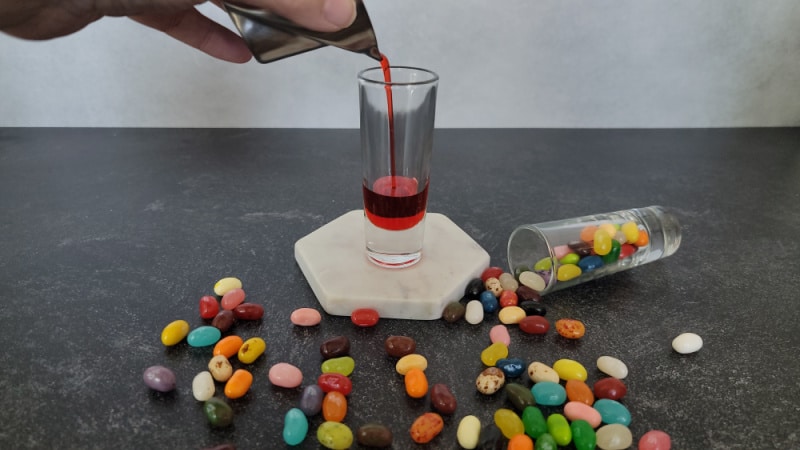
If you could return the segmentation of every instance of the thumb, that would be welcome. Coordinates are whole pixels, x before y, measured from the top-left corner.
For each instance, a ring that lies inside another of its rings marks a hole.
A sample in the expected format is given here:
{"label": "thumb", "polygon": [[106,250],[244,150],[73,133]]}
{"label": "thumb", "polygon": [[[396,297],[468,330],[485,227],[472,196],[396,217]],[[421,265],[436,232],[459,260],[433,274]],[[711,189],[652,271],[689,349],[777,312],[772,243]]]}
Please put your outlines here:
{"label": "thumb", "polygon": [[241,2],[257,8],[268,10],[285,18],[299,25],[316,31],[327,32],[336,31],[347,27],[352,24],[356,17],[356,11],[355,0],[245,0]]}

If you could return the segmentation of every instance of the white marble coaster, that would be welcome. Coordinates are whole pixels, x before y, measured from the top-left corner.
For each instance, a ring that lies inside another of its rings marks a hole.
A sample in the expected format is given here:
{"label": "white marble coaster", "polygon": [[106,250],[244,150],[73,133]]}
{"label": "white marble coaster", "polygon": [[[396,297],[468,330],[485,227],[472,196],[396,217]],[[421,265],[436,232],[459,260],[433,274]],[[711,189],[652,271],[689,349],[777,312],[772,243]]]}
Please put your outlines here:
{"label": "white marble coaster", "polygon": [[460,299],[469,280],[479,276],[484,269],[489,266],[490,258],[487,252],[445,215],[427,212],[422,259],[413,266],[401,269],[380,268],[367,260],[364,238],[364,210],[354,210],[343,215],[297,241],[295,245],[295,258],[322,307],[330,315],[348,316],[356,308],[373,308],[384,318],[423,320],[439,319],[446,304]]}

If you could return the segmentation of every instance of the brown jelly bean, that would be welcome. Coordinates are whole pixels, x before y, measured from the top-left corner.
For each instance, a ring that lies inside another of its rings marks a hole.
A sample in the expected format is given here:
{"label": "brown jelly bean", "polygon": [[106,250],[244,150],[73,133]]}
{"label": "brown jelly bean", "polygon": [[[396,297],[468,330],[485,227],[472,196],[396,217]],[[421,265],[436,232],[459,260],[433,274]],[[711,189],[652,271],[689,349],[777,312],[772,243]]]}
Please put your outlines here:
{"label": "brown jelly bean", "polygon": [[416,348],[416,343],[414,339],[406,336],[391,335],[385,341],[385,347],[386,353],[390,356],[399,358],[411,354],[415,352]]}
{"label": "brown jelly bean", "polygon": [[541,297],[539,293],[533,289],[529,287],[524,285],[520,285],[515,291],[517,295],[519,302],[531,301],[535,301],[537,302],[541,301]]}
{"label": "brown jelly bean", "polygon": [[627,394],[627,388],[621,380],[611,377],[607,378],[603,378],[594,383],[593,390],[595,397],[599,399],[603,399],[619,400]]}
{"label": "brown jelly bean", "polygon": [[241,320],[258,320],[262,318],[264,314],[264,309],[261,305],[253,303],[242,303],[235,307],[233,311],[235,318]]}
{"label": "brown jelly bean", "polygon": [[384,425],[373,423],[369,423],[358,428],[356,432],[356,441],[362,446],[374,448],[382,448],[391,447],[393,440],[393,435],[390,429]]}
{"label": "brown jelly bean", "polygon": [[592,243],[581,240],[570,241],[567,245],[570,249],[581,257],[588,256],[592,254]]}
{"label": "brown jelly bean", "polygon": [[215,327],[220,330],[220,332],[224,333],[230,329],[233,325],[235,321],[235,316],[233,311],[227,310],[222,310],[216,315],[212,321],[211,325]]}
{"label": "brown jelly bean", "polygon": [[459,302],[450,302],[444,309],[442,315],[443,320],[449,323],[454,323],[460,321],[464,317],[466,309],[465,305]]}
{"label": "brown jelly bean", "polygon": [[337,336],[324,341],[320,346],[320,352],[323,358],[327,360],[328,359],[340,357],[349,355],[351,346],[349,338],[345,336]]}
{"label": "brown jelly bean", "polygon": [[454,413],[457,407],[457,400],[447,385],[440,383],[432,385],[430,392],[430,399],[432,407],[441,414],[450,415]]}

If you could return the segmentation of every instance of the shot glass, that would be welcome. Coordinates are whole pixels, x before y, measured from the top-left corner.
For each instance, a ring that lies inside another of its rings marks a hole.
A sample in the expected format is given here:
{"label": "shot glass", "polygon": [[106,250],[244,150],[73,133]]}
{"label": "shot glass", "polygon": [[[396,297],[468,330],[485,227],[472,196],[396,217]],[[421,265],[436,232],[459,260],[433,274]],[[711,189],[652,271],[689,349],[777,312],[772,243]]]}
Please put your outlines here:
{"label": "shot glass", "polygon": [[681,240],[681,229],[678,219],[668,209],[661,206],[645,207],[536,224],[520,226],[513,231],[509,239],[507,252],[509,268],[523,284],[529,286],[543,295],[548,293],[635,267],[670,256],[679,248]]}
{"label": "shot glass", "polygon": [[389,268],[404,268],[415,264],[422,258],[433,137],[438,75],[426,69],[398,66],[390,69],[378,67],[366,69],[358,73],[360,109],[360,125],[362,160],[362,181],[366,251],[368,259],[379,266]]}

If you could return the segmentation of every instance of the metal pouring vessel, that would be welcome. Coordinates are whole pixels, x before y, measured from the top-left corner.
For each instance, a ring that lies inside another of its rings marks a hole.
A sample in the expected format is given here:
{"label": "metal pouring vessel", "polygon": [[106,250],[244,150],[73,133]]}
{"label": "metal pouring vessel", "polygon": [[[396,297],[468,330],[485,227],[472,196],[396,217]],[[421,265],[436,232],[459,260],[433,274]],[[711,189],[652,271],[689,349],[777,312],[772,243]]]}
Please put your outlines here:
{"label": "metal pouring vessel", "polygon": [[332,46],[358,53],[363,53],[379,61],[381,56],[371,22],[362,0],[355,0],[357,13],[356,18],[349,27],[335,32],[317,32],[303,28],[278,15],[267,11],[239,6],[223,1],[224,7],[257,61],[261,63],[267,63],[326,46]]}

